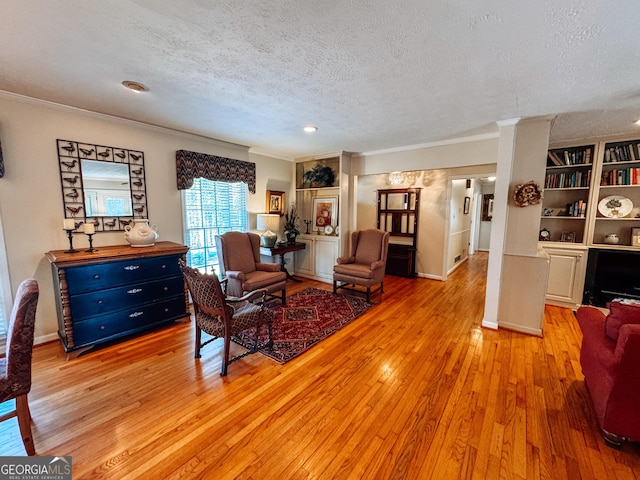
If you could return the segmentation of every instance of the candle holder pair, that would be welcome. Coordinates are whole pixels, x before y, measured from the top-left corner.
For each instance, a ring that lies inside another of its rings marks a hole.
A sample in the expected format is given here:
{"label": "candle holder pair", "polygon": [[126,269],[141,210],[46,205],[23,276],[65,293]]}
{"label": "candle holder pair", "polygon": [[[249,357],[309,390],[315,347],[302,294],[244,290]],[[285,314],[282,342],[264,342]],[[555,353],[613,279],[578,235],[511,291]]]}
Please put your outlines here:
{"label": "candle holder pair", "polygon": [[[64,253],[76,253],[80,251],[73,247],[73,232],[76,228],[75,224],[74,219],[65,219],[64,224],[64,229],[67,233],[68,238],[69,242],[69,249],[64,251]],[[95,232],[95,226],[92,224],[84,224],[84,232],[88,237],[89,245],[89,249],[85,252],[94,252],[98,249],[94,249],[92,244],[93,240],[92,238]],[[73,226],[67,221],[70,220],[73,222]]]}

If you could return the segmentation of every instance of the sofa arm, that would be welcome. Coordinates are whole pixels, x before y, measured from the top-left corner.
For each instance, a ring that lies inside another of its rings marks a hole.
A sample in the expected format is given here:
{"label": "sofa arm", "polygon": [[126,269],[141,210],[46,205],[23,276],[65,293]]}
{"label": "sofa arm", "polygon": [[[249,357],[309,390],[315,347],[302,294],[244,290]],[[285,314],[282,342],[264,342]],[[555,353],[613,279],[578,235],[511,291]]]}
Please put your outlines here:
{"label": "sofa arm", "polygon": [[[632,355],[636,358],[632,363],[636,368],[640,368],[640,324],[624,324],[620,329],[615,351],[616,360],[620,362],[623,355],[627,356]],[[630,360],[629,358],[625,358],[625,360]]]}
{"label": "sofa arm", "polygon": [[255,264],[258,271],[276,272],[280,271],[280,265],[275,263],[263,263],[259,262]]}
{"label": "sofa arm", "polygon": [[576,313],[576,317],[579,324],[580,328],[583,333],[597,329],[599,329],[604,336],[604,327],[606,316],[601,310],[591,306],[584,306],[579,308]]}

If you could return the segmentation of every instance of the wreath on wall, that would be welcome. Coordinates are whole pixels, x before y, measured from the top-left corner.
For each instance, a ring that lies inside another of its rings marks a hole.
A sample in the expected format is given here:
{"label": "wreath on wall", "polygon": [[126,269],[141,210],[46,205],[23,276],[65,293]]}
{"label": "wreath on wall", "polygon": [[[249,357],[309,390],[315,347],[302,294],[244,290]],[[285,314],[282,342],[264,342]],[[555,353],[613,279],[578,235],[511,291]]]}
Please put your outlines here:
{"label": "wreath on wall", "polygon": [[542,201],[543,195],[539,185],[533,181],[531,181],[524,184],[517,184],[514,195],[514,202],[518,207],[522,207],[539,204]]}

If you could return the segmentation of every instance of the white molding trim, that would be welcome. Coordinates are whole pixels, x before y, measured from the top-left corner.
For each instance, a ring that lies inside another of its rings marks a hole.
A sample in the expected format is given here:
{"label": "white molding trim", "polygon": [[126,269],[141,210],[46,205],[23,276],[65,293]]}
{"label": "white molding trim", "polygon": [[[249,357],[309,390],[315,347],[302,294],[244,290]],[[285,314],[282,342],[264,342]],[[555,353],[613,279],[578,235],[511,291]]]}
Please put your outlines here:
{"label": "white molding trim", "polygon": [[495,322],[489,321],[485,319],[484,318],[480,326],[487,328],[495,330],[498,330],[498,324]]}
{"label": "white molding trim", "polygon": [[417,273],[416,276],[420,278],[432,279],[433,280],[443,281],[445,280],[441,277],[443,276],[432,275],[434,274]]}
{"label": "white molding trim", "polygon": [[510,323],[500,322],[499,327],[503,328],[521,333],[542,337],[542,329],[528,327],[520,325]]}
{"label": "white molding trim", "polygon": [[420,144],[373,151],[363,152],[354,155],[361,157],[366,156],[384,154],[406,151],[418,150],[422,149],[448,145],[465,143],[497,138],[500,136],[499,132],[494,133],[480,134],[478,135],[431,142]]}
{"label": "white molding trim", "polygon": [[74,114],[105,121],[109,121],[129,127],[139,128],[158,133],[165,133],[169,132],[173,134],[197,139],[197,140],[209,142],[219,147],[236,149],[246,154],[250,147],[198,134],[147,123],[83,109],[58,103],[35,98],[0,90],[0,96],[12,100],[37,106],[49,108],[67,113],[72,113]]}
{"label": "white molding trim", "polygon": [[34,340],[34,345],[38,345],[54,341],[59,339],[58,334],[56,333],[50,333],[52,334],[48,334],[41,336],[35,337]]}
{"label": "white molding trim", "polygon": [[259,148],[249,147],[249,151],[248,149],[249,154],[252,154],[264,156],[271,158],[287,161],[292,162],[295,160],[291,157],[287,157],[273,153],[270,152]]}

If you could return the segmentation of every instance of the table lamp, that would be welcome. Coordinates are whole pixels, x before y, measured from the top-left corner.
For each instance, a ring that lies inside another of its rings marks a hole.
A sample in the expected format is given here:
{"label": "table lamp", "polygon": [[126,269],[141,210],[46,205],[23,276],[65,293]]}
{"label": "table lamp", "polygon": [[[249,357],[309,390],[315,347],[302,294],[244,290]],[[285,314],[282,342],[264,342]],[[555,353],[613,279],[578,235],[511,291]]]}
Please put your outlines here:
{"label": "table lamp", "polygon": [[257,214],[257,230],[262,231],[261,238],[261,246],[269,248],[273,248],[277,239],[277,234],[273,231],[279,231],[280,215],[276,214]]}

